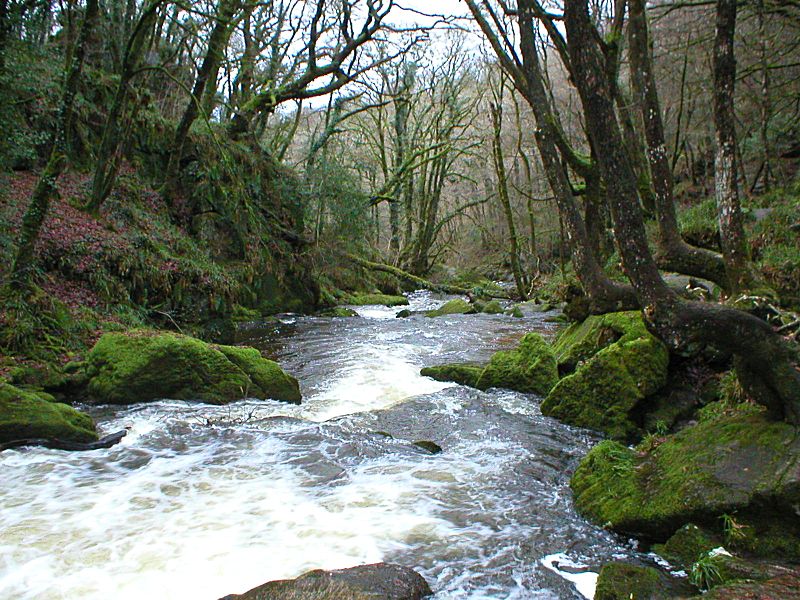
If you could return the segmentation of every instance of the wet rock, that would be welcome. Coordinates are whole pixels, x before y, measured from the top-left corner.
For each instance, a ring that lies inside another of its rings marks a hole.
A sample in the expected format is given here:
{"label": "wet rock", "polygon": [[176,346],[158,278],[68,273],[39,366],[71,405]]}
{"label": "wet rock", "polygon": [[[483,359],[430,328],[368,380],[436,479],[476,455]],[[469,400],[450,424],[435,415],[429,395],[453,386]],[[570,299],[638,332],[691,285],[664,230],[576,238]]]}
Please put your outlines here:
{"label": "wet rock", "polygon": [[220,600],[420,600],[431,595],[431,590],[424,578],[411,569],[397,565],[379,563],[332,571],[314,570],[295,579],[269,582],[240,595],[229,595]]}
{"label": "wet rock", "polygon": [[525,317],[523,312],[518,306],[514,306],[514,307],[505,311],[505,314],[511,316],[515,318],[521,318]]}
{"label": "wet rock", "polygon": [[465,314],[475,314],[477,311],[475,307],[462,299],[455,299],[447,302],[440,308],[426,312],[425,316],[430,318],[448,315]]}
{"label": "wet rock", "polygon": [[405,296],[380,294],[364,294],[362,295],[356,295],[346,298],[347,304],[357,306],[382,305],[391,307],[408,305],[409,301]]}
{"label": "wet rock", "polygon": [[625,563],[617,562],[603,565],[598,578],[594,600],[629,600],[633,598],[639,600],[664,600],[678,597],[684,594],[691,594],[691,588],[686,583],[671,577],[653,567],[641,566]]}
{"label": "wet rock", "polygon": [[102,336],[87,357],[85,373],[88,379],[87,396],[90,401],[113,404],[130,404],[164,398],[202,401],[214,404],[224,404],[248,397],[267,398],[296,403],[301,399],[298,383],[274,362],[263,358],[258,350],[252,348],[211,345],[194,338],[178,334],[140,330],[123,333],[109,333]]}
{"label": "wet rock", "polygon": [[96,441],[98,438],[92,418],[65,404],[54,402],[51,396],[21,389],[8,384],[0,383],[0,443],[32,438],[53,438],[68,441],[85,443]]}
{"label": "wet rock", "polygon": [[396,314],[396,318],[408,318],[412,316],[412,312],[409,310],[405,309],[400,311]]}
{"label": "wet rock", "polygon": [[561,371],[575,370],[558,382],[542,404],[542,413],[570,424],[604,432],[612,438],[625,441],[636,437],[641,432],[634,416],[642,411],[640,404],[661,389],[667,381],[669,354],[664,344],[648,332],[638,312],[624,312],[591,317],[584,322],[568,327],[552,346]]}
{"label": "wet rock", "polygon": [[796,572],[781,575],[765,581],[755,582],[740,582],[718,586],[702,596],[703,600],[800,600],[800,575]]}
{"label": "wet rock", "polygon": [[558,375],[555,357],[550,347],[538,333],[530,333],[521,338],[518,348],[513,350],[501,351],[494,354],[476,382],[475,387],[485,390],[493,387],[510,389],[525,393],[547,394],[557,382]]}
{"label": "wet rock", "polygon": [[800,440],[794,427],[784,422],[770,422],[762,414],[720,414],[669,437],[650,451],[637,451],[610,440],[599,443],[581,462],[571,481],[577,508],[588,517],[617,531],[657,539],[665,539],[686,523],[718,523],[721,515],[740,515],[743,519],[755,513],[759,519],[790,524],[796,521],[796,506],[800,505]]}
{"label": "wet rock", "polygon": [[430,377],[438,381],[453,382],[471,387],[477,387],[477,382],[484,368],[480,365],[465,363],[454,363],[423,368],[420,372],[421,376]]}
{"label": "wet rock", "polygon": [[432,454],[438,454],[443,451],[442,447],[431,441],[422,440],[413,442],[414,445],[427,451]]}

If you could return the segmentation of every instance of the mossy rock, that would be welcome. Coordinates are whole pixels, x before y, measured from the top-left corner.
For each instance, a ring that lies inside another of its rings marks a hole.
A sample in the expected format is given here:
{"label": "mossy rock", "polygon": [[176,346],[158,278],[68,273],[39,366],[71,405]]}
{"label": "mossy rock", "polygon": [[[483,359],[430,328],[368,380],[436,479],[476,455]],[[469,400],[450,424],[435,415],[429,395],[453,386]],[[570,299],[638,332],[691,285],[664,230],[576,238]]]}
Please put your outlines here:
{"label": "mossy rock", "polygon": [[505,311],[505,315],[511,316],[515,318],[523,318],[524,314],[522,310],[517,306],[515,306]]}
{"label": "mossy rock", "polygon": [[765,579],[725,582],[716,586],[708,592],[698,597],[707,600],[800,600],[800,571],[783,568],[781,572],[776,572],[770,577]]}
{"label": "mossy rock", "polygon": [[675,597],[665,582],[666,577],[658,570],[652,567],[640,566],[619,562],[604,564],[601,569],[597,583],[594,600],[660,600]]}
{"label": "mossy rock", "polygon": [[482,313],[495,315],[504,313],[503,308],[497,300],[493,300],[483,306],[481,310]]}
{"label": "mossy rock", "polygon": [[412,312],[411,311],[407,309],[403,309],[397,313],[395,317],[398,318],[408,318],[412,316]]}
{"label": "mossy rock", "polygon": [[462,299],[454,299],[447,302],[440,308],[426,312],[425,315],[432,318],[446,315],[467,314],[475,314],[477,311],[475,307]]}
{"label": "mossy rock", "polygon": [[235,322],[251,322],[260,320],[262,317],[260,311],[253,309],[247,308],[237,304],[234,304],[231,314],[231,319]]}
{"label": "mossy rock", "polygon": [[425,450],[431,454],[438,454],[443,452],[442,447],[438,444],[434,442],[427,440],[421,440],[413,442],[413,445]]}
{"label": "mossy rock", "polygon": [[409,304],[408,298],[404,296],[379,294],[365,294],[361,295],[354,295],[346,299],[347,304],[357,306],[380,305],[391,307],[398,306],[404,306]]}
{"label": "mossy rock", "polygon": [[179,334],[147,331],[134,331],[126,333],[108,333],[103,335],[88,355],[86,373],[88,377],[87,395],[90,401],[113,404],[129,404],[165,398],[184,400],[196,400],[214,404],[224,404],[248,397],[270,398],[290,402],[300,402],[300,395],[296,380],[283,372],[277,364],[261,357],[259,352],[254,349],[210,345],[200,340]]}
{"label": "mossy rock", "polygon": [[555,386],[542,404],[542,413],[573,425],[601,431],[614,439],[626,441],[634,438],[641,433],[633,415],[641,401],[655,393],[666,383],[669,360],[669,354],[665,346],[651,335],[629,341],[619,341],[597,353],[579,367],[576,372],[563,378]]}
{"label": "mossy rock", "polygon": [[293,403],[300,403],[301,397],[298,380],[287,374],[276,362],[263,358],[257,349],[248,347],[220,346],[214,346],[227,358],[246,374],[255,385],[259,393],[259,397],[271,398]]}
{"label": "mossy rock", "polygon": [[641,313],[637,311],[629,311],[590,316],[583,321],[574,323],[562,331],[553,343],[553,347],[561,372],[566,373],[573,372],[579,363],[592,357],[598,352],[612,344],[620,341],[624,342],[650,336],[641,317]]}
{"label": "mossy rock", "polygon": [[0,444],[14,440],[34,438],[50,438],[83,443],[96,441],[98,438],[92,418],[65,404],[57,403],[36,393],[19,389],[3,382],[0,386]]}
{"label": "mossy rock", "polygon": [[477,382],[484,368],[483,366],[472,364],[447,364],[423,368],[420,372],[421,376],[430,377],[438,381],[449,382],[453,382],[471,387],[477,387]]}
{"label": "mossy rock", "polygon": [[533,393],[545,396],[559,380],[555,357],[550,347],[539,333],[529,333],[524,336],[516,349],[498,352],[494,354],[476,382],[476,387],[483,390],[494,387],[510,389],[525,393]]}
{"label": "mossy rock", "polygon": [[690,523],[683,526],[664,543],[654,546],[652,550],[673,564],[687,570],[699,559],[710,551],[723,545],[721,537],[713,532]]}
{"label": "mossy rock", "polygon": [[347,318],[358,317],[358,313],[354,310],[349,308],[339,306],[334,308],[327,309],[321,312],[320,316],[326,317],[337,318]]}
{"label": "mossy rock", "polygon": [[796,520],[795,506],[800,504],[800,440],[794,427],[786,423],[767,421],[763,415],[735,414],[701,422],[670,437],[648,452],[636,451],[610,440],[599,443],[581,462],[571,480],[577,508],[588,517],[619,532],[664,540],[685,523],[715,525],[723,514],[746,514],[751,511],[779,520]]}

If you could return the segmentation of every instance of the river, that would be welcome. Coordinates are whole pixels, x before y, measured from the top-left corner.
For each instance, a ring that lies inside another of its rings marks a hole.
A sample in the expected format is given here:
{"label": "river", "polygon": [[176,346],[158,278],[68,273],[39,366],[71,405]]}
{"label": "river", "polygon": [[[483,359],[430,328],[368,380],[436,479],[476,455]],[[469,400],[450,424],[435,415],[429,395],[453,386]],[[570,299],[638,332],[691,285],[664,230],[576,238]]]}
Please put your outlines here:
{"label": "river", "polygon": [[[598,437],[540,415],[538,398],[502,390],[483,392],[419,376],[420,367],[446,362],[485,360],[529,331],[554,332],[541,314],[516,319],[502,315],[394,318],[397,309],[361,306],[358,318],[285,318],[279,323],[247,326],[239,341],[259,347],[300,380],[305,402],[300,406],[249,399],[223,408],[170,400],[121,408],[90,407],[103,434],[128,426],[130,434],[115,448],[78,454],[37,448],[0,453],[0,599],[17,599],[214,600],[228,593],[239,593],[269,580],[293,577],[313,568],[333,569],[380,561],[395,562],[418,569],[435,589],[435,599],[580,599],[592,596],[597,565],[615,559],[639,561],[641,557],[628,542],[586,522],[574,510],[568,484],[570,473]],[[410,296],[412,311],[433,308],[444,301],[428,293],[416,293]],[[445,451],[434,455],[412,443],[419,440],[435,441]]]}

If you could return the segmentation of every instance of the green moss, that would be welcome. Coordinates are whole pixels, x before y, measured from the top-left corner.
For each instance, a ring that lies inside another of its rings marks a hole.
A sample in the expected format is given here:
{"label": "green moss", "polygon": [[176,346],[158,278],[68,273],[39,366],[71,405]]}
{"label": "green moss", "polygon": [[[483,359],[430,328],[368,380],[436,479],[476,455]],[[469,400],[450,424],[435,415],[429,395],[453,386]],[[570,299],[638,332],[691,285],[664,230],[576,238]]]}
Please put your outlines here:
{"label": "green moss", "polygon": [[410,310],[405,309],[400,311],[396,314],[396,318],[408,318],[412,316],[412,314]]}
{"label": "green moss", "polygon": [[244,372],[250,379],[257,389],[249,389],[249,395],[254,395],[260,398],[269,398],[299,404],[301,400],[301,395],[298,382],[295,378],[287,374],[276,362],[263,358],[257,349],[247,347],[215,346],[227,358]]}
{"label": "green moss", "polygon": [[481,312],[488,314],[503,314],[503,308],[497,300],[493,300],[482,307]]}
{"label": "green moss", "polygon": [[505,311],[505,315],[506,314],[515,318],[522,318],[524,317],[524,313],[522,311],[518,306],[514,306],[514,307]]}
{"label": "green moss", "polygon": [[7,384],[0,384],[0,442],[29,438],[52,438],[80,442],[89,442],[97,440],[94,422],[89,416],[76,410],[65,404],[56,403],[33,392],[25,391]]}
{"label": "green moss", "polygon": [[363,295],[355,295],[347,298],[346,303],[350,305],[359,306],[375,305],[394,306],[402,306],[410,304],[405,296],[400,296],[380,294],[365,294]]}
{"label": "green moss", "polygon": [[250,309],[237,304],[234,304],[231,316],[232,320],[238,322],[251,322],[261,320],[261,315],[260,311],[254,309]]}
{"label": "green moss", "polygon": [[471,364],[447,364],[423,368],[420,372],[421,376],[430,377],[438,381],[453,382],[471,387],[476,387],[479,378],[483,370],[482,366]]}
{"label": "green moss", "polygon": [[319,316],[327,317],[340,318],[344,318],[357,317],[358,313],[354,310],[344,307],[338,306],[340,307],[331,308],[321,312]]}
{"label": "green moss", "polygon": [[800,503],[800,442],[793,427],[783,422],[770,422],[760,415],[733,415],[699,423],[670,437],[649,452],[636,452],[610,440],[600,443],[585,457],[574,474],[571,483],[578,509],[597,522],[626,533],[664,539],[686,523],[717,523],[720,515],[762,507],[764,513],[777,518],[795,518],[793,505]]}
{"label": "green moss", "polygon": [[260,358],[257,350],[225,349],[230,357],[221,351],[222,347],[215,347],[194,338],[177,334],[146,331],[134,331],[127,333],[109,333],[102,336],[87,357],[88,397],[95,402],[118,404],[129,404],[163,398],[203,401],[214,404],[222,404],[242,399],[248,395],[270,393],[276,400],[299,401],[294,386],[278,375],[275,364]]}
{"label": "green moss", "polygon": [[654,600],[668,597],[664,590],[661,573],[657,569],[618,562],[603,565],[598,578],[594,600]]}
{"label": "green moss", "polygon": [[477,312],[474,306],[462,299],[455,299],[447,302],[441,307],[438,309],[426,312],[426,317],[437,317],[446,315],[463,314],[474,314]]}
{"label": "green moss", "polygon": [[652,337],[647,330],[638,311],[630,311],[589,317],[582,322],[574,323],[561,332],[553,344],[553,349],[556,355],[559,366],[562,371],[569,372],[573,371],[580,362],[586,360],[604,348],[618,341],[628,341],[645,337]]}
{"label": "green moss", "polygon": [[682,527],[667,540],[666,544],[654,546],[653,550],[673,564],[687,570],[702,556],[723,544],[721,537],[710,531],[690,523]]}
{"label": "green moss", "polygon": [[542,413],[574,425],[602,431],[614,439],[630,440],[640,432],[631,414],[643,400],[655,393],[666,383],[669,355],[664,345],[646,332],[644,337],[625,342],[626,336],[610,346],[601,350],[584,363],[572,374],[559,381],[542,404]]}
{"label": "green moss", "polygon": [[494,387],[511,389],[525,393],[532,393],[546,395],[555,384],[558,378],[558,373],[554,354],[549,346],[538,333],[529,333],[521,339],[518,347],[513,350],[502,351],[495,353],[477,381],[475,386],[482,390]]}

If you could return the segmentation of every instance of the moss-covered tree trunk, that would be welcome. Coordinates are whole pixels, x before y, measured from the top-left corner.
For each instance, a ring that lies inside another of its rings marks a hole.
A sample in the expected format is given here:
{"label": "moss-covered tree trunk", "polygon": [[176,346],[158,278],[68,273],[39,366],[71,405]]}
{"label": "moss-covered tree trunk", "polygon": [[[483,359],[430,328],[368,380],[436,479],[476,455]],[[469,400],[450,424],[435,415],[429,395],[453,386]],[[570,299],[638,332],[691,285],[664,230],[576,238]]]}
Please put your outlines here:
{"label": "moss-covered tree trunk", "polygon": [[146,46],[146,42],[155,24],[158,8],[163,0],[149,0],[128,39],[122,61],[120,78],[104,129],[99,150],[97,154],[97,162],[92,184],[91,197],[86,209],[93,212],[98,210],[111,192],[116,181],[124,133],[124,117],[128,107],[128,101],[132,81],[138,71]]}
{"label": "moss-covered tree trunk", "polygon": [[13,263],[9,282],[12,290],[22,291],[29,287],[31,271],[34,263],[34,251],[51,199],[57,195],[57,179],[63,172],[67,163],[67,131],[72,119],[75,98],[84,62],[89,38],[96,23],[99,11],[98,0],[88,0],[81,29],[70,64],[66,67],[65,80],[59,112],[51,142],[51,150],[47,164],[33,192],[30,203],[24,215],[16,254]]}
{"label": "moss-covered tree trunk", "polygon": [[612,88],[605,71],[603,51],[599,45],[601,38],[591,22],[586,0],[566,0],[564,16],[574,81],[581,98],[586,125],[596,149],[600,167],[608,184],[608,194],[615,230],[624,267],[644,308],[644,315],[649,327],[676,353],[692,353],[707,344],[735,355],[740,379],[757,400],[768,407],[772,415],[800,425],[800,371],[797,352],[765,322],[749,314],[719,305],[683,301],[663,282],[649,248],[636,187],[636,176],[629,163],[614,109]]}
{"label": "moss-covered tree trunk", "polygon": [[652,183],[655,196],[655,208],[658,226],[658,263],[662,268],[711,280],[725,289],[728,285],[725,266],[721,256],[714,252],[689,245],[682,238],[679,230],[673,192],[674,186],[672,170],[667,154],[664,130],[652,61],[644,0],[630,0],[628,32],[632,87],[642,116]]}
{"label": "moss-covered tree trunk", "polygon": [[737,6],[736,0],[717,0],[715,41],[714,46],[714,83],[713,96],[716,143],[715,170],[715,189],[721,245],[731,291],[746,290],[750,286],[749,254],[738,192],[737,145],[735,126],[734,97],[736,70],[734,46]]}
{"label": "moss-covered tree trunk", "polygon": [[186,139],[192,125],[201,112],[201,104],[207,87],[215,89],[218,72],[224,52],[232,31],[232,24],[234,16],[241,5],[241,0],[221,0],[217,9],[216,21],[209,38],[206,54],[197,74],[191,94],[173,140],[165,177],[165,187],[168,193],[172,193],[177,187],[177,182]]}

